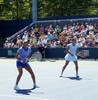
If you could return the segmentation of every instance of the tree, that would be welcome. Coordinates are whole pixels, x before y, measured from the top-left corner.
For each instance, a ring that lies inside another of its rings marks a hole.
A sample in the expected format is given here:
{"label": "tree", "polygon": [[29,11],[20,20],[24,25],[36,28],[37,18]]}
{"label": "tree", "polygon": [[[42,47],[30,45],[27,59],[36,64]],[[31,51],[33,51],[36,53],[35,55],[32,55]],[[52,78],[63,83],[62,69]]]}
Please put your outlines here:
{"label": "tree", "polygon": [[[57,16],[71,16],[76,15],[74,16],[79,15],[87,15],[92,14],[93,11],[93,14],[97,14],[98,10],[97,5],[98,7],[98,2],[97,2],[94,0],[43,0],[43,3],[42,0],[37,0],[39,1],[38,4],[39,2],[38,7],[38,15],[41,17]],[[92,9],[92,13],[91,11]]]}
{"label": "tree", "polygon": [[25,19],[29,18],[27,19],[31,18],[31,2],[30,1],[32,0],[4,0],[0,10],[0,17],[1,15],[0,19],[3,20],[8,20],[11,19],[9,20],[20,19]]}
{"label": "tree", "polygon": [[[98,0],[37,0],[38,4],[37,7],[38,5],[38,17],[40,18],[44,18],[54,16],[52,17],[65,16],[71,16],[75,15],[73,16],[80,15],[78,16],[86,15],[97,14],[98,12]],[[0,4],[0,20],[7,20],[11,19],[9,20],[20,19],[27,19],[32,18],[32,0],[3,0],[2,4]],[[2,0],[0,0],[1,3]]]}

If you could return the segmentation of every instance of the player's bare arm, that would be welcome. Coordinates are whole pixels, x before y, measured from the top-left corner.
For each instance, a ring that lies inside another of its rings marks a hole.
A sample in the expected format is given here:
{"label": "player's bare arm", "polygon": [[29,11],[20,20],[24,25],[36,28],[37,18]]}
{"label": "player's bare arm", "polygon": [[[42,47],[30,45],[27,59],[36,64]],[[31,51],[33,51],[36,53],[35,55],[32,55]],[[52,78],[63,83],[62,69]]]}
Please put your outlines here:
{"label": "player's bare arm", "polygon": [[69,51],[70,47],[68,46],[67,45],[66,52],[68,53],[72,56],[74,55]]}

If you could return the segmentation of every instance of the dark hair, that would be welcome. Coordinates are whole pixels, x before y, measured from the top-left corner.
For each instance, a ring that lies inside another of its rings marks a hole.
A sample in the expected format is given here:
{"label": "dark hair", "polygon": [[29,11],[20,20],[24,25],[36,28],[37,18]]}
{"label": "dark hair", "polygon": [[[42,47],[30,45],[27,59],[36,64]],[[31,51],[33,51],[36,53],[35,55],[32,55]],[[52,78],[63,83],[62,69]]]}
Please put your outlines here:
{"label": "dark hair", "polygon": [[72,38],[72,42],[73,41],[75,40],[76,42],[76,38]]}

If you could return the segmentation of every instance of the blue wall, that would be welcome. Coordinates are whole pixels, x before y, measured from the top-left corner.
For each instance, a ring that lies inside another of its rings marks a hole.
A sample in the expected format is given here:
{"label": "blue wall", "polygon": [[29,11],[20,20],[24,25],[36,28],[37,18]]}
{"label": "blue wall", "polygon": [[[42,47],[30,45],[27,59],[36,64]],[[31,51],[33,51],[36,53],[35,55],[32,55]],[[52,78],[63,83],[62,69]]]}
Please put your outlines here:
{"label": "blue wall", "polygon": [[[63,52],[67,49],[63,48],[47,48],[45,49],[46,57],[47,58],[64,58],[65,54],[65,52]],[[15,49],[10,49],[4,48],[6,49],[0,48],[0,57],[14,58],[15,58],[15,56],[17,49],[13,48]],[[80,50],[89,50],[89,53],[91,55],[83,59],[98,59],[98,48],[80,48]],[[37,51],[38,49],[37,48],[33,48],[32,51],[33,52]],[[79,58],[80,58],[80,57],[79,56]]]}
{"label": "blue wall", "polygon": [[25,19],[27,20],[14,20],[4,21],[0,21],[0,36],[4,37],[8,37],[12,35],[23,28],[28,25],[32,22],[30,19]]}

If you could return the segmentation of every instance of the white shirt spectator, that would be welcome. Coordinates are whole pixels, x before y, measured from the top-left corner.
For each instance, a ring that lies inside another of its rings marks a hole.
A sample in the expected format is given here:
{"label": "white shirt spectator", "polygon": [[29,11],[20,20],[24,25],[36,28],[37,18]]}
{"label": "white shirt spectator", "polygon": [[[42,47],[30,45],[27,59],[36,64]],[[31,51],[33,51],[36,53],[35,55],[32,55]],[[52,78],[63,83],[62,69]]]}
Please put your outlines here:
{"label": "white shirt spectator", "polygon": [[22,35],[22,40],[28,40],[28,33],[26,32],[25,31],[23,37]]}
{"label": "white shirt spectator", "polygon": [[16,45],[15,43],[14,48],[19,48],[20,47],[18,43],[16,41]]}
{"label": "white shirt spectator", "polygon": [[42,42],[40,38],[39,39],[37,43],[37,45],[43,44],[42,43]]}
{"label": "white shirt spectator", "polygon": [[97,42],[98,44],[98,33],[97,33],[94,38],[95,42]]}
{"label": "white shirt spectator", "polygon": [[46,37],[42,40],[42,44],[47,44],[47,37],[45,36]]}
{"label": "white shirt spectator", "polygon": [[94,31],[90,30],[89,33],[90,34],[94,35]]}
{"label": "white shirt spectator", "polygon": [[4,48],[10,48],[10,44],[12,44],[8,41],[6,41],[4,45]]}
{"label": "white shirt spectator", "polygon": [[93,30],[94,28],[94,27],[91,23],[88,28],[90,29],[88,30]]}
{"label": "white shirt spectator", "polygon": [[51,41],[50,46],[52,48],[56,48],[57,46],[55,41]]}

